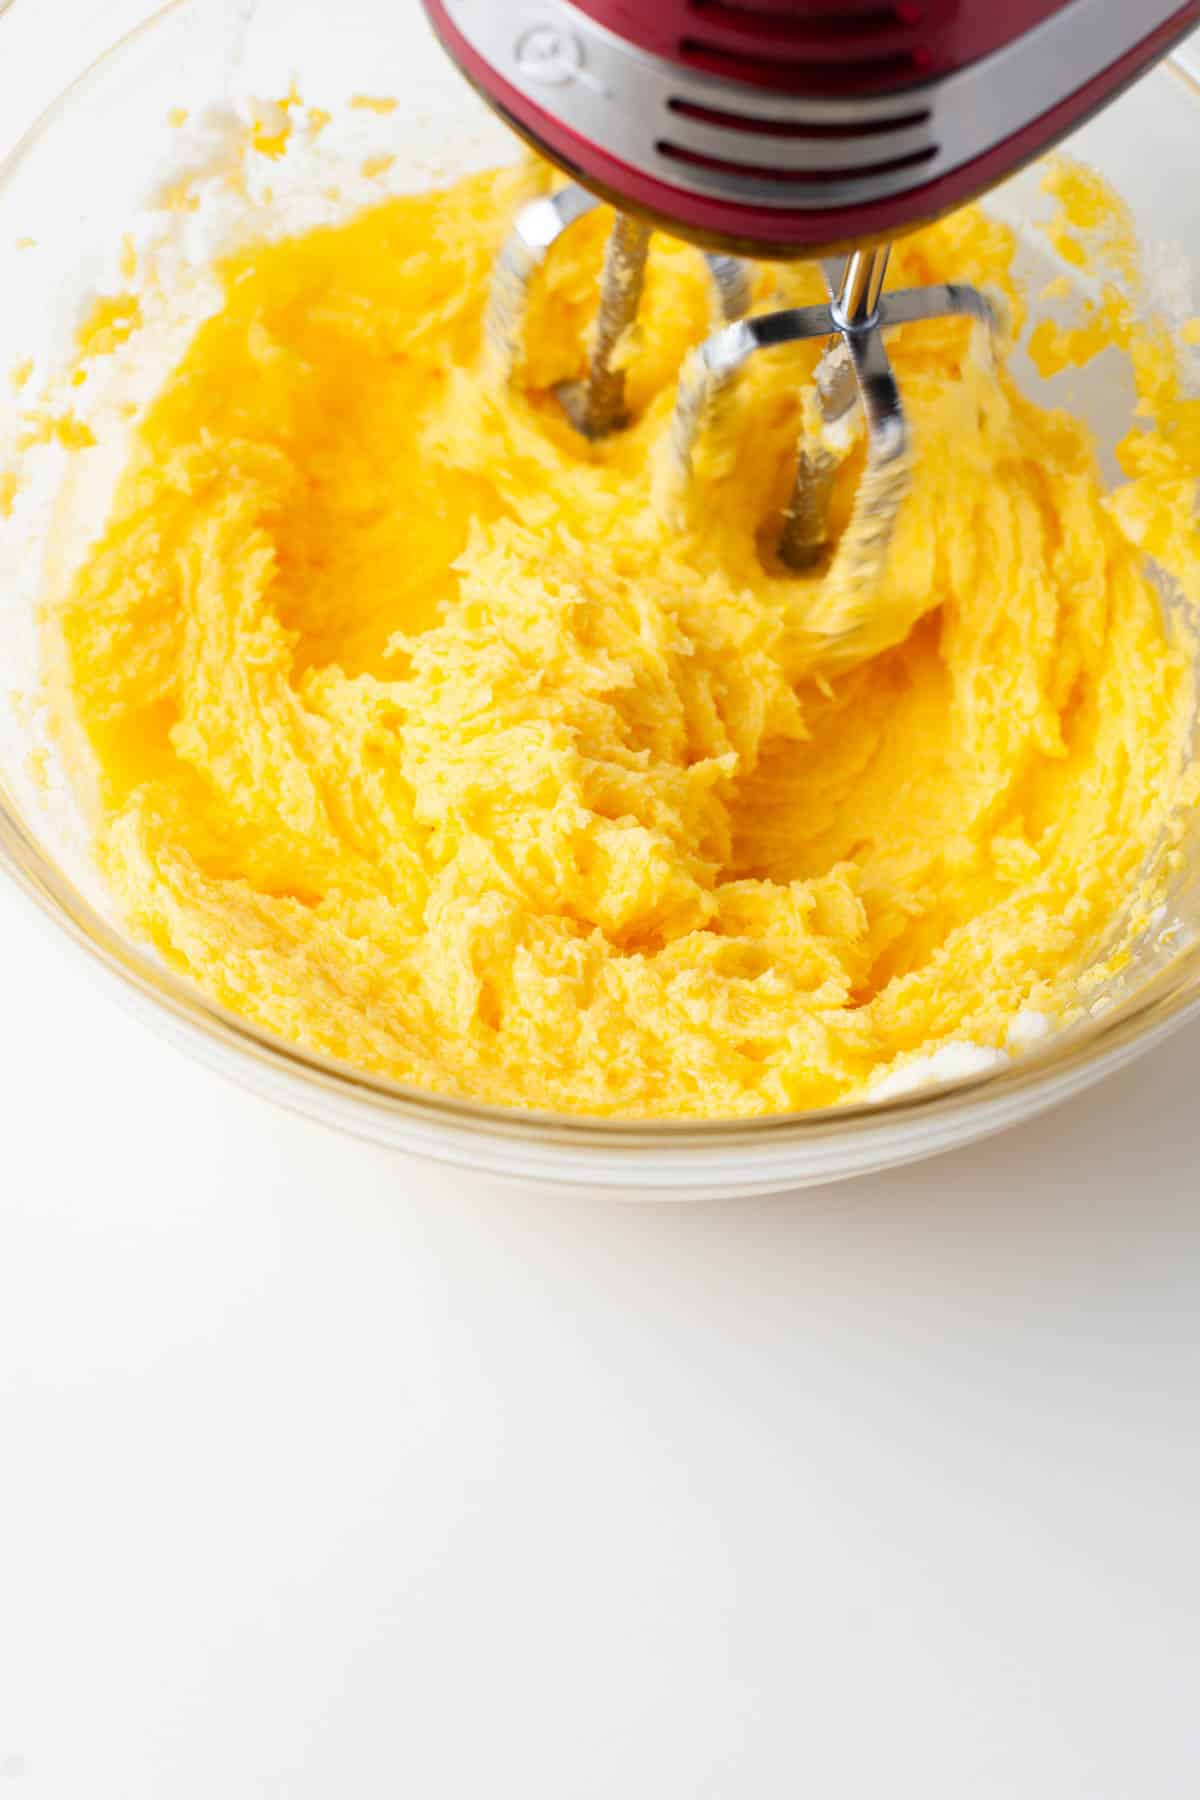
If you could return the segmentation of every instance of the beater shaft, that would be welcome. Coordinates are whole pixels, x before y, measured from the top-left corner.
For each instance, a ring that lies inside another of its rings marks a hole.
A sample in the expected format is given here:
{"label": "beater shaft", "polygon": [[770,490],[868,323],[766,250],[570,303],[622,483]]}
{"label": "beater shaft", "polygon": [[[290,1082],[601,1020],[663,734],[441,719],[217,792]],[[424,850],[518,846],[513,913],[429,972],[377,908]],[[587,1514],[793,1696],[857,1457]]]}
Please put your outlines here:
{"label": "beater shaft", "polygon": [[865,327],[874,319],[882,291],[890,254],[890,245],[884,244],[853,252],[847,259],[831,309],[836,323],[845,331]]}
{"label": "beater shaft", "polygon": [[[777,550],[784,566],[801,573],[817,563],[827,546],[829,505],[838,462],[826,439],[826,428],[845,419],[856,399],[853,361],[846,353],[844,339],[838,337],[817,367],[814,404],[804,410],[793,492],[785,514]],[[847,331],[863,329],[876,315],[891,249],[885,245],[853,253],[846,261],[830,309],[835,323]]]}
{"label": "beater shaft", "polygon": [[804,396],[795,478],[791,498],[785,511],[778,553],[783,565],[799,572],[812,567],[827,549],[829,510],[833,485],[840,459],[830,441],[835,428],[846,429],[858,400],[853,364],[843,340],[837,336],[822,356],[815,370],[812,394]]}
{"label": "beater shaft", "polygon": [[626,406],[626,370],[619,356],[624,339],[636,322],[644,290],[651,228],[629,215],[618,212],[606,249],[589,373],[586,382],[566,389],[560,394],[569,417],[585,437],[596,441],[623,427],[628,422]]}

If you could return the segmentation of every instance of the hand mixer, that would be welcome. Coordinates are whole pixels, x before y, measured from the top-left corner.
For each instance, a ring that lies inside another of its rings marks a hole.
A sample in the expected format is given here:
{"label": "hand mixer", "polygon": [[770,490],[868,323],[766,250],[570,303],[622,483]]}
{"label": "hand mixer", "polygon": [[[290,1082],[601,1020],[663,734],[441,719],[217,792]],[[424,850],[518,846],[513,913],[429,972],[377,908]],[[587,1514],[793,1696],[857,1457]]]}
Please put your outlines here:
{"label": "hand mixer", "polygon": [[[828,550],[827,505],[852,422],[865,424],[866,460],[855,504],[830,565],[820,628],[834,638],[853,636],[876,585],[912,472],[908,430],[881,334],[888,327],[956,312],[995,328],[996,310],[981,292],[960,284],[884,292],[890,239],[977,196],[1058,140],[1154,63],[1200,18],[1200,0],[838,0],[423,0],[441,42],[489,104],[573,181],[522,210],[498,264],[487,325],[490,344],[511,376],[517,365],[530,286],[556,241],[603,198],[619,209],[606,253],[587,378],[560,391],[568,416],[586,438],[601,439],[627,423],[622,346],[640,306],[651,228],[661,228],[704,248],[725,324],[683,366],[671,438],[673,481],[685,504],[699,440],[712,428],[737,374],[758,351],[805,339],[827,339],[804,418],[792,495],[777,553],[786,569],[811,569]],[[823,258],[830,303],[747,317],[751,284],[740,258]]]}

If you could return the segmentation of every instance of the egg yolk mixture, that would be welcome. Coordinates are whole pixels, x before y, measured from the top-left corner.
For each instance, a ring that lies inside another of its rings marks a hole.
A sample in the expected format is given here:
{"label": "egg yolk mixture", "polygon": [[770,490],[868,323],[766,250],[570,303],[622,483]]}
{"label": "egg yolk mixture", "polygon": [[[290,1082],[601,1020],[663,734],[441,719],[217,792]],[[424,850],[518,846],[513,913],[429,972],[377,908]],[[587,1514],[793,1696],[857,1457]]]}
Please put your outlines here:
{"label": "egg yolk mixture", "polygon": [[[214,999],[299,1046],[422,1088],[509,1105],[643,1118],[750,1116],[859,1098],[890,1064],[954,1041],[999,1047],[1022,1008],[1063,1018],[1078,1003],[1078,978],[1138,885],[1179,804],[1192,699],[1189,648],[1170,634],[1142,549],[1183,531],[1193,493],[1107,501],[1087,429],[1037,404],[977,354],[963,320],[901,328],[889,345],[916,441],[916,475],[866,634],[849,657],[818,629],[824,574],[788,575],[771,558],[816,346],[760,357],[697,469],[697,498],[682,520],[661,505],[664,456],[680,363],[714,326],[712,287],[697,251],[655,238],[642,320],[627,350],[631,428],[594,447],[571,431],[552,389],[584,372],[606,219],[597,213],[557,248],[536,296],[520,379],[506,388],[483,355],[481,324],[492,266],[525,178],[509,170],[381,204],[345,223],[254,246],[222,267],[223,298],[142,420],[108,523],[52,616],[63,680],[94,767],[98,856],[131,926]],[[971,209],[898,245],[889,282],[967,280],[1012,289],[1012,235]],[[761,269],[756,307],[822,298],[814,270]],[[859,449],[838,476],[834,524],[845,520],[862,463]]]}

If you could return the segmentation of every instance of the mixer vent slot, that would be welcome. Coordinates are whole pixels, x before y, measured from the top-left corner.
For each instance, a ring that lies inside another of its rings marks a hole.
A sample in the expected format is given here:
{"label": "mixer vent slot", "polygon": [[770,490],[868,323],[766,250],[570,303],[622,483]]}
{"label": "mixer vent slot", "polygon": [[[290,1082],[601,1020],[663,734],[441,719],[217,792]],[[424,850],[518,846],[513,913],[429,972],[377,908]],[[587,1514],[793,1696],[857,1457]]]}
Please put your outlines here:
{"label": "mixer vent slot", "polygon": [[760,84],[792,88],[797,84],[811,84],[816,92],[853,93],[869,87],[882,87],[921,80],[929,66],[928,54],[922,50],[902,51],[888,55],[852,56],[844,49],[840,62],[826,61],[818,57],[795,58],[766,53],[752,53],[699,38],[686,37],[680,47],[684,58],[711,72]]}
{"label": "mixer vent slot", "polygon": [[762,164],[724,158],[697,151],[667,139],[660,139],[656,145],[657,152],[666,159],[711,172],[772,182],[782,188],[789,187],[809,190],[830,184],[858,181],[919,167],[938,155],[938,146],[932,145],[898,157],[886,158],[874,163],[845,166],[825,166],[818,169],[787,169],[775,164]]}
{"label": "mixer vent slot", "polygon": [[668,109],[677,116],[703,124],[734,132],[756,136],[803,141],[860,140],[865,137],[885,137],[895,132],[913,130],[929,124],[932,114],[928,108],[915,109],[883,118],[870,117],[851,123],[819,123],[814,121],[774,119],[746,114],[738,114],[692,102],[676,95],[668,101]]}
{"label": "mixer vent slot", "polygon": [[810,85],[817,92],[853,93],[884,90],[925,80],[935,61],[928,44],[931,13],[945,9],[946,0],[894,0],[894,4],[830,5],[801,15],[792,9],[738,0],[688,0],[696,30],[679,40],[681,58],[710,73],[764,87],[788,88]]}

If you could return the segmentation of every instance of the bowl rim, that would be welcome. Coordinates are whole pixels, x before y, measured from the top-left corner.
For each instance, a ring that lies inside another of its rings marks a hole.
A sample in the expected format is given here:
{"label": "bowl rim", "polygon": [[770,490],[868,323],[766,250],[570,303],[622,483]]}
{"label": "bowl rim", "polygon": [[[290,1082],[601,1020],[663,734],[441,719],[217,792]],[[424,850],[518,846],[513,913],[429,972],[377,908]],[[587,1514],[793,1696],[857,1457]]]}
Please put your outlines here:
{"label": "bowl rim", "polygon": [[[1200,943],[1185,945],[1134,993],[1090,1016],[1067,1024],[1005,1063],[889,1097],[842,1102],[826,1107],[759,1115],[693,1119],[565,1113],[478,1101],[397,1081],[296,1045],[208,998],[198,986],[119,933],[43,850],[6,783],[0,778],[0,870],[43,919],[59,929],[130,999],[140,998],[194,1053],[231,1073],[257,1065],[260,1087],[276,1085],[275,1098],[298,1105],[301,1090],[324,1097],[324,1113],[348,1104],[362,1125],[408,1122],[465,1140],[518,1143],[558,1152],[628,1152],[668,1161],[679,1153],[735,1151],[755,1161],[855,1138],[865,1152],[908,1127],[925,1138],[936,1120],[945,1124],[947,1141],[960,1141],[988,1102],[1007,1119],[1055,1102],[1200,1015]],[[134,42],[197,0],[164,0],[69,81],[0,161],[2,184],[79,90]],[[1191,67],[1175,53],[1160,64],[1200,98],[1200,51],[1190,51]],[[19,0],[0,0],[1,19]]]}
{"label": "bowl rim", "polygon": [[[222,1051],[272,1066],[276,1075],[332,1094],[367,1114],[439,1125],[461,1136],[535,1141],[539,1146],[672,1155],[679,1152],[794,1148],[847,1138],[884,1138],[906,1123],[927,1125],[934,1119],[965,1122],[982,1100],[1013,1103],[1029,1099],[1052,1079],[1070,1091],[1165,1033],[1200,1017],[1200,945],[1185,946],[1128,999],[1049,1036],[1008,1063],[898,1095],[799,1111],[700,1120],[576,1114],[503,1106],[440,1093],[378,1075],[289,1042],[207,997],[200,988],[121,935],[43,852],[6,786],[0,783],[0,869],[41,914],[132,995],[147,1001],[198,1048],[205,1038],[219,1060]],[[1177,977],[1184,964],[1194,965],[1181,982]]]}

